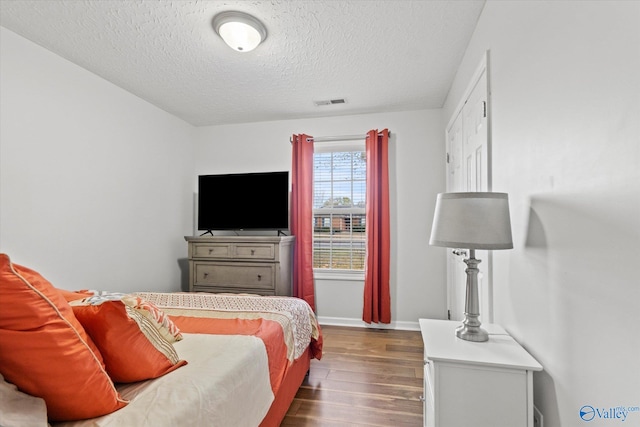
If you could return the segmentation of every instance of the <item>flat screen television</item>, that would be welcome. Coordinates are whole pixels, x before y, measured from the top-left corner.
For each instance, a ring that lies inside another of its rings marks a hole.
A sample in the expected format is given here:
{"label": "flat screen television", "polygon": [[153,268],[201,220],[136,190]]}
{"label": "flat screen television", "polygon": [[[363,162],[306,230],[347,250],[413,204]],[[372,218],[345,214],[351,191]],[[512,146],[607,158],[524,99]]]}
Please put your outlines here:
{"label": "flat screen television", "polygon": [[198,176],[198,229],[207,231],[218,230],[287,230],[289,226],[289,171],[274,172],[204,175]]}

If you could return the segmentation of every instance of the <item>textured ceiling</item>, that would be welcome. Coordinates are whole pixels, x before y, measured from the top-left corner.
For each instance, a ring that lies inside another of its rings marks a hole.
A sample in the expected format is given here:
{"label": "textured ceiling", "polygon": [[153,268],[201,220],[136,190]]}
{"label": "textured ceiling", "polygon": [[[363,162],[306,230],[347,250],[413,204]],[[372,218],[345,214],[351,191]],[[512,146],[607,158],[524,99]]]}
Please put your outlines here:
{"label": "textured ceiling", "polygon": [[[0,0],[0,25],[48,49],[180,118],[196,126],[431,108],[441,108],[485,1],[404,1],[264,1],[72,0],[48,0],[44,1]],[[252,14],[264,23],[268,32],[267,40],[251,53],[240,53],[228,48],[212,30],[211,20],[216,13],[227,10],[237,10]],[[316,106],[313,101],[346,98],[346,104]]]}

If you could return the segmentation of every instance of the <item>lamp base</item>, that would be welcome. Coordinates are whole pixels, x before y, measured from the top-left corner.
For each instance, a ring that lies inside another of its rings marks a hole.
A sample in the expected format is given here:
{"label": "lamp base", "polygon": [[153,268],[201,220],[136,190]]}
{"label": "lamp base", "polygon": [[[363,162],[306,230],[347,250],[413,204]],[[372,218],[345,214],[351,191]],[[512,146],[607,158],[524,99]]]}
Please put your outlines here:
{"label": "lamp base", "polygon": [[464,323],[456,329],[456,336],[461,339],[474,342],[485,342],[489,340],[489,335],[487,331],[478,326],[471,326],[465,323]]}
{"label": "lamp base", "polygon": [[478,320],[479,314],[479,303],[477,277],[479,271],[477,267],[481,261],[475,258],[475,250],[470,250],[469,258],[464,260],[468,267],[465,271],[467,275],[466,292],[464,319],[461,326],[456,329],[456,336],[461,339],[474,342],[486,342],[489,338],[488,332],[480,327],[482,323]]}

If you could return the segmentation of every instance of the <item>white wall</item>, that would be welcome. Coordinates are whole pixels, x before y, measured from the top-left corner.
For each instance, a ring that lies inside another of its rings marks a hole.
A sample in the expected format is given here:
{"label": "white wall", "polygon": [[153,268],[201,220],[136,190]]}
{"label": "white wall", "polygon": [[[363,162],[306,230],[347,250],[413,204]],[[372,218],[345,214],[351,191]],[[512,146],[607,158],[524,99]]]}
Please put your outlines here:
{"label": "white wall", "polygon": [[[427,244],[436,193],[444,189],[444,148],[441,110],[432,110],[195,128],[83,69],[1,27],[0,50],[0,122],[0,249],[18,263],[37,269],[58,287],[69,289],[93,288],[120,291],[141,290],[174,291],[185,285],[184,262],[187,248],[182,236],[194,233],[193,203],[197,174],[279,170],[291,170],[290,136],[294,133],[306,133],[318,136],[362,134],[373,128],[391,129],[390,167],[393,239],[391,281],[393,326],[416,327],[418,317],[445,317],[444,252]],[[320,316],[333,322],[361,324],[362,281],[318,281],[317,302]]]}
{"label": "white wall", "polygon": [[192,150],[193,127],[89,72],[5,29],[0,27],[0,251],[9,254],[13,261],[39,271],[57,287],[69,289],[102,289],[120,291],[148,289],[163,291],[179,290],[182,277],[177,259],[186,257],[186,245],[182,236],[190,234],[191,212],[189,193],[193,169]]}
{"label": "white wall", "polygon": [[[515,250],[495,252],[495,320],[509,330],[545,368],[545,372],[534,375],[536,405],[543,411],[545,427],[589,425],[578,414],[585,404],[601,411],[620,406],[640,407],[640,370],[638,366],[640,339],[636,326],[640,320],[640,287],[636,263],[640,253],[640,2],[508,2],[487,2],[443,110],[443,121],[448,120],[484,52],[490,49],[494,178],[494,190],[509,192]],[[633,412],[622,425],[640,425],[640,412]],[[621,420],[600,419],[596,416],[591,425],[617,425]]]}
{"label": "white wall", "polygon": [[[444,318],[446,304],[444,251],[429,246],[428,241],[436,194],[444,189],[444,134],[440,110],[422,110],[407,112],[267,122],[198,128],[195,147],[196,174],[249,172],[291,169],[291,147],[289,141],[292,134],[305,133],[317,137],[324,136],[365,134],[368,130],[388,128],[391,132],[390,147],[391,224],[392,231],[391,269],[392,324],[397,327],[417,327],[417,318],[422,317]],[[362,324],[363,281],[316,280],[316,302],[319,319],[325,323]],[[197,190],[195,175],[192,187]]]}

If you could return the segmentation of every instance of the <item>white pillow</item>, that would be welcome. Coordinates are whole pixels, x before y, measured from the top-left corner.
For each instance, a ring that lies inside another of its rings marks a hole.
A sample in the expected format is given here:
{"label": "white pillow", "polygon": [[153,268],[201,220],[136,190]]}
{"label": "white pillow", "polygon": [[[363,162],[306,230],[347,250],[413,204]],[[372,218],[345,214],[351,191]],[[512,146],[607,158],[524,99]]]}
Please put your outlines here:
{"label": "white pillow", "polygon": [[46,406],[44,399],[32,396],[19,391],[15,385],[5,381],[3,376],[0,373],[0,426],[31,426],[36,427],[43,426],[48,426]]}

